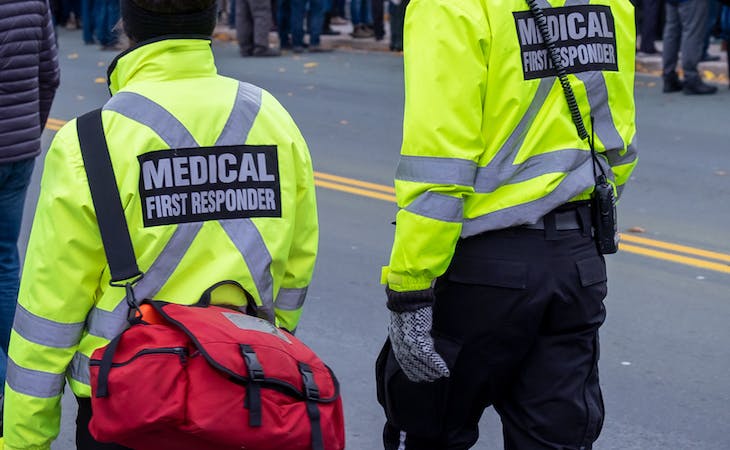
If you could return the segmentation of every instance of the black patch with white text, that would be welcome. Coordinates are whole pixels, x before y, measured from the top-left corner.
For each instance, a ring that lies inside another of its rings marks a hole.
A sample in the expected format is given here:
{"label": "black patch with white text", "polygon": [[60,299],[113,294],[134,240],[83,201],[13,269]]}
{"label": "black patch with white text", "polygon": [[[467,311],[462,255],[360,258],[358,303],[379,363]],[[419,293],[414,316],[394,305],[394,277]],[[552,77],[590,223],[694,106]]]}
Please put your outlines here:
{"label": "black patch with white text", "polygon": [[[556,44],[561,64],[568,74],[591,71],[618,71],[615,23],[610,7],[601,5],[583,5],[544,9],[549,31],[549,39]],[[520,46],[524,76],[525,80],[556,76],[557,72],[554,67],[533,14],[529,11],[513,13]]]}
{"label": "black patch with white text", "polygon": [[140,166],[139,190],[145,227],[225,219],[264,217],[281,217],[281,194],[277,150],[277,146],[259,146],[240,145],[232,146],[186,148],[154,151],[137,156]]}

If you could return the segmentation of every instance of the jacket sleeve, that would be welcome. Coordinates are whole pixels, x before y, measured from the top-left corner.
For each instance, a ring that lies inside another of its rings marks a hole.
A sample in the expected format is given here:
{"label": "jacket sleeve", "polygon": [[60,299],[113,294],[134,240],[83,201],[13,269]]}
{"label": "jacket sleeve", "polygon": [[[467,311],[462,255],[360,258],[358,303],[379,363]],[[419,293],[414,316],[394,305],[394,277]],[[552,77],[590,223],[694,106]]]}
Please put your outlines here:
{"label": "jacket sleeve", "polygon": [[296,133],[296,137],[292,150],[295,159],[296,179],[296,211],[294,217],[294,227],[293,240],[288,256],[283,280],[274,304],[277,321],[279,326],[294,332],[300,319],[305,298],[313,273],[318,247],[318,219],[312,163],[306,143],[293,122]]}
{"label": "jacket sleeve", "polygon": [[44,23],[39,66],[39,90],[41,130],[45,127],[50,111],[53,99],[60,82],[60,72],[58,64],[58,60],[56,40],[50,11],[46,1],[46,11],[44,17]]}
{"label": "jacket sleeve", "polygon": [[462,228],[464,196],[474,192],[473,177],[457,177],[449,182],[450,167],[475,168],[485,148],[483,132],[483,103],[486,89],[488,44],[483,36],[489,36],[489,27],[483,11],[477,2],[460,2],[456,0],[414,0],[406,8],[404,65],[406,90],[403,141],[400,162],[395,182],[396,195],[399,208],[396,218],[396,228],[389,266],[384,269],[384,280],[392,290],[401,292],[428,289],[435,278],[444,273],[449,264]]}
{"label": "jacket sleeve", "polygon": [[66,370],[78,346],[88,312],[92,308],[105,262],[104,254],[75,133],[75,121],[71,121],[56,135],[46,158],[40,194],[26,255],[17,308],[9,349],[8,368],[5,392],[4,435],[6,449],[48,449],[59,433],[61,408],[60,401],[64,387]]}

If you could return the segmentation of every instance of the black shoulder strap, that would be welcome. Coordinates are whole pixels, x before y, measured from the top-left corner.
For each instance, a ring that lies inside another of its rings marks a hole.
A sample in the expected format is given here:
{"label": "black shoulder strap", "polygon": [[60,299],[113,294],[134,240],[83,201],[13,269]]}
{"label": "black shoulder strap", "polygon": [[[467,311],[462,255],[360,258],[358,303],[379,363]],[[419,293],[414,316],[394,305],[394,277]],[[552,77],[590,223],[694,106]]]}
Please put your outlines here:
{"label": "black shoulder strap", "polygon": [[77,119],[77,128],[82,155],[103,244],[110,269],[112,282],[118,282],[138,277],[141,273],[138,268],[115,177],[103,129],[101,109],[96,109],[82,116]]}

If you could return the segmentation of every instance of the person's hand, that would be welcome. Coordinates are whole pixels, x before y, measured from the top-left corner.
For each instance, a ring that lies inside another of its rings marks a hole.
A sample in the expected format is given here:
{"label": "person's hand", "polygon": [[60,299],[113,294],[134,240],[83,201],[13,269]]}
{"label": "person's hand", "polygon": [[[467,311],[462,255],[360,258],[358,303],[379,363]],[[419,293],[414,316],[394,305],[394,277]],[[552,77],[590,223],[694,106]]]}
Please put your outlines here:
{"label": "person's hand", "polygon": [[395,357],[406,376],[413,382],[431,382],[443,377],[448,377],[450,372],[445,362],[435,349],[433,339],[430,333],[432,326],[432,313],[433,293],[431,289],[422,291],[408,292],[398,292],[387,289],[388,301],[388,307],[391,311],[389,334],[391,344]]}

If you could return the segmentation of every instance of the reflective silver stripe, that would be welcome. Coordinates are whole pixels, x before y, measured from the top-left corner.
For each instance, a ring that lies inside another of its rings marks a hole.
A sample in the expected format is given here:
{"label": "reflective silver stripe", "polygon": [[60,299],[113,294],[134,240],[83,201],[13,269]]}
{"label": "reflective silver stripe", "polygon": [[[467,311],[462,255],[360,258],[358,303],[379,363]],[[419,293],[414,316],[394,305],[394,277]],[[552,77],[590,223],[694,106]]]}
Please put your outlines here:
{"label": "reflective silver stripe", "polygon": [[[202,227],[202,223],[188,223],[178,225],[165,247],[145,274],[144,278],[134,287],[135,296],[138,301],[155,296],[168,280],[187,251]],[[87,326],[90,334],[111,340],[124,330],[127,326],[128,307],[125,296],[113,311],[107,311],[96,307],[90,312]]]}
{"label": "reflective silver stripe", "polygon": [[395,178],[398,180],[438,184],[450,184],[466,186],[472,186],[474,183],[474,179],[477,167],[475,162],[468,160],[452,158],[401,156],[398,166]]}
{"label": "reflective silver stripe", "polygon": [[429,191],[421,195],[405,208],[405,210],[418,215],[446,222],[461,222],[463,219],[463,199]]}
{"label": "reflective silver stripe", "polygon": [[89,362],[90,358],[80,352],[76,352],[69,366],[69,370],[68,372],[70,377],[79,382],[85,384],[90,384],[90,379]]}
{"label": "reflective silver stripe", "polygon": [[518,171],[520,166],[514,164],[512,160],[522,146],[526,135],[537,115],[547,99],[555,81],[554,76],[541,79],[533,99],[522,118],[508,138],[486,167],[479,168],[475,177],[474,188],[477,193],[487,193],[491,192],[505,181],[509,179]]}
{"label": "reflective silver stripe", "polygon": [[247,265],[260,296],[262,305],[258,308],[264,318],[273,321],[274,317],[273,279],[270,269],[272,258],[259,231],[250,219],[231,219],[219,221],[221,225],[238,249]]}
{"label": "reflective silver stripe", "polygon": [[13,328],[21,337],[28,341],[48,347],[59,348],[69,348],[77,345],[79,341],[84,328],[85,322],[73,323],[61,323],[37,316],[26,309],[22,305],[18,304],[16,310]]}
{"label": "reflective silver stripe", "polygon": [[277,296],[274,304],[277,309],[283,310],[294,311],[302,308],[306,298],[307,289],[306,287],[297,289],[293,288],[281,288]]}
{"label": "reflective silver stripe", "polygon": [[149,127],[172,148],[198,147],[198,145],[194,138],[181,122],[168,111],[158,104],[144,96],[133,92],[119,92],[106,103],[104,110],[114,111],[129,118]]}
{"label": "reflective silver stripe", "polygon": [[229,145],[244,144],[246,140],[260,109],[262,101],[262,90],[259,88],[248,83],[239,82],[237,97],[234,103],[232,111],[215,145]]}
{"label": "reflective silver stripe", "polygon": [[496,173],[491,166],[481,168],[478,172],[478,185],[474,191],[478,193],[491,193],[501,186],[523,182],[549,173],[570,171],[584,163],[591,155],[590,151],[578,149],[565,149],[534,155],[519,165],[515,165],[508,167],[497,167],[502,173]]}
{"label": "reflective silver stripe", "polygon": [[637,158],[637,152],[636,147],[633,140],[629,145],[626,152],[622,155],[619,154],[619,150],[611,151],[607,151],[605,154],[609,162],[612,167],[629,164],[634,162]]}
{"label": "reflective silver stripe", "polygon": [[6,382],[14,391],[25,395],[42,398],[51,398],[62,394],[63,388],[65,384],[65,374],[56,374],[24,368],[18,365],[9,357],[7,360],[7,371]]}
{"label": "reflective silver stripe", "polygon": [[[592,159],[588,158],[581,166],[570,172],[552,192],[537,200],[503,209],[478,217],[464,220],[461,236],[466,237],[472,236],[485,231],[505,228],[530,223],[534,223],[547,212],[565,203],[566,199],[573,198],[595,184]],[[603,165],[606,162],[601,158]]]}
{"label": "reflective silver stripe", "polygon": [[186,253],[202,227],[203,223],[186,223],[178,225],[175,231],[163,250],[158,256],[150,268],[146,271],[145,276],[134,288],[134,292],[138,301],[154,297],[169,279]]}
{"label": "reflective silver stripe", "polygon": [[[615,126],[608,101],[608,91],[605,79],[603,73],[599,71],[576,73],[575,76],[584,83],[587,93],[587,97],[594,120],[594,128],[596,136],[600,139],[606,149],[623,149],[625,145],[623,140]],[[586,128],[590,131],[590,124],[586,124]]]}

